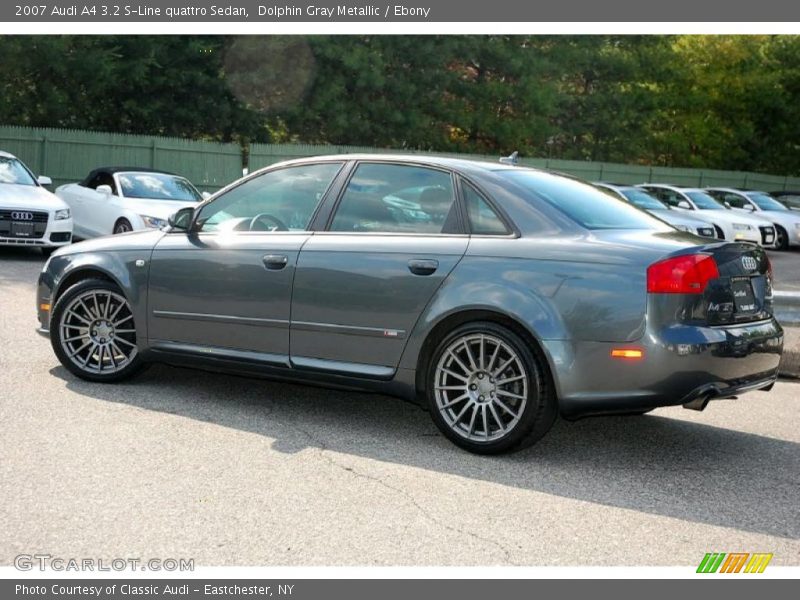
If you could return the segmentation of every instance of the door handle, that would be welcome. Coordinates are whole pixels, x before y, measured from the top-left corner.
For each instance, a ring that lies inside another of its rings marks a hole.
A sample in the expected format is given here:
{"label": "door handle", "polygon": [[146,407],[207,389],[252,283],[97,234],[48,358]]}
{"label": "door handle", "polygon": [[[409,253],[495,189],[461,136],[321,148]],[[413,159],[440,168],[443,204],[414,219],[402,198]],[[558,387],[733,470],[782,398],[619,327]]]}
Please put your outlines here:
{"label": "door handle", "polygon": [[269,254],[264,256],[262,260],[265,267],[269,270],[279,270],[284,268],[288,263],[288,255]]}
{"label": "door handle", "polygon": [[413,259],[408,261],[408,268],[413,274],[425,276],[433,274],[437,269],[439,265],[438,261],[434,259]]}

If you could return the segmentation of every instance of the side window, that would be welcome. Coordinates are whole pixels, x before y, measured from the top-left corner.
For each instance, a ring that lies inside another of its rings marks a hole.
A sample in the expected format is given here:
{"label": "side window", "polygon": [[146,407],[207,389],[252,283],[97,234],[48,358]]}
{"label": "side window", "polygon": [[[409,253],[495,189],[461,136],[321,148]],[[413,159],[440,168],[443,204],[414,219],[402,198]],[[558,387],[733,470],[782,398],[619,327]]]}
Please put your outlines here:
{"label": "side window", "polygon": [[343,163],[325,163],[285,168],[269,172],[251,179],[220,196],[202,208],[197,221],[201,232],[225,231],[258,231],[262,232],[281,231],[301,231],[306,229],[315,209],[341,167]]}
{"label": "side window", "polygon": [[116,195],[117,193],[116,187],[114,179],[112,175],[108,173],[100,173],[89,181],[88,187],[95,190],[101,185],[107,185],[111,187],[112,193]]}
{"label": "side window", "polygon": [[362,163],[357,168],[344,192],[329,230],[340,232],[355,232],[454,233],[459,231],[459,222],[451,177],[448,173],[428,168],[409,165]]}
{"label": "side window", "polygon": [[715,196],[715,198],[724,202],[728,202],[732,208],[744,208],[750,203],[741,197],[734,194],[724,193],[721,198]]}
{"label": "side window", "polygon": [[659,199],[666,203],[672,207],[678,207],[679,203],[685,199],[677,193],[671,190],[659,189]]}
{"label": "side window", "polygon": [[463,195],[466,206],[470,227],[471,233],[475,235],[504,235],[509,233],[508,229],[500,218],[487,202],[473,186],[467,182],[462,180]]}

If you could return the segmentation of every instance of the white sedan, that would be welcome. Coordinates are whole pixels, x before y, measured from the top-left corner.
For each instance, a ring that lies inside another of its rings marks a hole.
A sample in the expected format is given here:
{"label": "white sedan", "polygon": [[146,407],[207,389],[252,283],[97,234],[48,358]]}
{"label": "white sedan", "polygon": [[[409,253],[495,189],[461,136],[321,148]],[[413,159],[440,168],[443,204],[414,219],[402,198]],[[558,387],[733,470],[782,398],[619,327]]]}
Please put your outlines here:
{"label": "white sedan", "polygon": [[0,246],[16,246],[39,247],[45,254],[49,254],[54,248],[71,243],[72,238],[73,222],[68,206],[43,187],[52,183],[48,177],[41,176],[37,179],[29,169],[16,157],[8,153],[0,151]]}
{"label": "white sedan", "polygon": [[87,238],[165,226],[170,215],[182,208],[194,206],[207,195],[201,194],[187,179],[170,173],[126,167],[106,167],[93,170],[82,182],[60,186],[56,191],[56,195],[67,203],[72,210],[76,237]]}

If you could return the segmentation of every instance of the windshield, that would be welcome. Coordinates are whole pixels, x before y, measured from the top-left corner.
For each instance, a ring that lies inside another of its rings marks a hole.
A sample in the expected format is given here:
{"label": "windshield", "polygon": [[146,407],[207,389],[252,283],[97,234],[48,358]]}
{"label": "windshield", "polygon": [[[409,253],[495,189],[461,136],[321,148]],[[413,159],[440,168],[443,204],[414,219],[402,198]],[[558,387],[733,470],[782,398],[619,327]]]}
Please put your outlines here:
{"label": "windshield", "polygon": [[187,179],[172,175],[146,172],[138,173],[127,172],[118,174],[123,196],[131,198],[150,199],[185,201],[197,201],[201,199],[201,195]]}
{"label": "windshield", "polygon": [[647,210],[664,210],[668,207],[662,203],[657,199],[638,188],[621,188],[620,191],[628,200],[631,203],[639,208]]}
{"label": "windshield", "polygon": [[769,211],[787,211],[789,209],[769,195],[762,193],[748,193],[746,196],[762,210]]}
{"label": "windshield", "polygon": [[0,156],[0,183],[5,184],[14,184],[32,186],[37,185],[35,180],[22,162],[15,158]]}
{"label": "windshield", "polygon": [[712,197],[704,192],[696,191],[685,191],[684,193],[691,199],[698,209],[705,210],[716,210],[725,209],[724,205],[720,204]]}
{"label": "windshield", "polygon": [[537,199],[542,199],[579,224],[588,229],[645,229],[654,230],[667,229],[662,222],[635,208],[623,200],[615,198],[588,184],[565,177],[529,170],[516,170],[496,171],[501,175],[528,191]]}

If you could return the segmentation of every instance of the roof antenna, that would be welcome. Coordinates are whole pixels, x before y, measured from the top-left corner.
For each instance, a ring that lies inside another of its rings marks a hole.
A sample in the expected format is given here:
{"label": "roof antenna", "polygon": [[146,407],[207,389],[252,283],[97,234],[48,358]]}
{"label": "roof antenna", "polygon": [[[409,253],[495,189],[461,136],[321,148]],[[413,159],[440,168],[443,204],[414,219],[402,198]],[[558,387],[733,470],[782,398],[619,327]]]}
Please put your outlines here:
{"label": "roof antenna", "polygon": [[500,157],[499,162],[503,164],[514,165],[518,165],[519,156],[519,152],[515,150],[512,154],[506,157]]}

